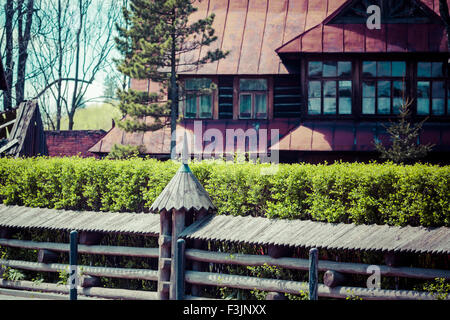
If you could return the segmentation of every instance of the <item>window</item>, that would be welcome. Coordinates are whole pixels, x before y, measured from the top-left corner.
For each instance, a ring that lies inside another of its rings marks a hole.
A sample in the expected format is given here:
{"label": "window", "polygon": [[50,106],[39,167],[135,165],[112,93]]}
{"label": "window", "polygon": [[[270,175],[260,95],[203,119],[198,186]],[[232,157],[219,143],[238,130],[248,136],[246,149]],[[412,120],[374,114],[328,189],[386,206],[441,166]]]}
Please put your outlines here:
{"label": "window", "polygon": [[[448,83],[446,83],[446,72],[445,64],[442,62],[417,62],[417,115],[434,115],[441,116],[446,114],[446,100],[448,101],[450,97],[448,93],[449,87]],[[449,110],[447,110],[447,114],[450,114]],[[449,106],[447,102],[447,109]]]}
{"label": "window", "polygon": [[398,114],[401,106],[405,99],[406,85],[406,62],[402,61],[363,61],[362,66],[362,114],[367,115],[385,115]]}
{"label": "window", "polygon": [[349,61],[310,61],[308,64],[308,115],[352,115],[352,63]]}
{"label": "window", "polygon": [[268,85],[266,79],[240,79],[239,84],[239,119],[266,119],[268,114],[267,108],[268,92]]}
{"label": "window", "polygon": [[185,82],[186,99],[185,102],[185,118],[198,118],[205,119],[212,118],[213,112],[212,113],[213,101],[211,87],[212,83],[211,79],[203,78],[197,79],[186,79]]}

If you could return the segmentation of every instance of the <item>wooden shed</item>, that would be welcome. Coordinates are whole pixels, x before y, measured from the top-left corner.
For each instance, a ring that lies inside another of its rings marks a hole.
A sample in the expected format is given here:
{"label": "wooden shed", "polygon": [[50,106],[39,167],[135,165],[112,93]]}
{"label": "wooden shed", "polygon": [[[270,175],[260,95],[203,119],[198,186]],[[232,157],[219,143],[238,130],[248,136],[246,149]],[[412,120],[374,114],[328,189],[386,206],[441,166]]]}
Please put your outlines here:
{"label": "wooden shed", "polygon": [[41,155],[48,155],[48,151],[41,116],[38,105],[36,101],[27,101],[20,104],[18,108],[0,114],[0,156],[23,157],[29,157]]}

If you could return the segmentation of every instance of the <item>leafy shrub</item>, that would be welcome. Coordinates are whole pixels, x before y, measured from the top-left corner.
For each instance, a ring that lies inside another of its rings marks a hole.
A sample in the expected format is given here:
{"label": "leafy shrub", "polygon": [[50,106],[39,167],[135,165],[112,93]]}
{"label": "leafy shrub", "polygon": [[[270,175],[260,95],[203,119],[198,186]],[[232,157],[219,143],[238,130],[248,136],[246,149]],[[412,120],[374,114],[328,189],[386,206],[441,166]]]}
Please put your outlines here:
{"label": "leafy shrub", "polygon": [[[337,163],[330,165],[312,165],[308,164],[280,165],[274,175],[261,175],[261,168],[266,165],[248,163],[232,164],[204,161],[191,163],[192,170],[209,193],[220,214],[264,216],[272,218],[303,219],[332,222],[424,226],[450,226],[450,168],[421,164],[402,166],[388,163],[382,164]],[[177,171],[179,164],[169,161],[163,162],[152,159],[103,160],[74,158],[54,158],[0,159],[0,199],[4,204],[77,210],[145,212]]]}

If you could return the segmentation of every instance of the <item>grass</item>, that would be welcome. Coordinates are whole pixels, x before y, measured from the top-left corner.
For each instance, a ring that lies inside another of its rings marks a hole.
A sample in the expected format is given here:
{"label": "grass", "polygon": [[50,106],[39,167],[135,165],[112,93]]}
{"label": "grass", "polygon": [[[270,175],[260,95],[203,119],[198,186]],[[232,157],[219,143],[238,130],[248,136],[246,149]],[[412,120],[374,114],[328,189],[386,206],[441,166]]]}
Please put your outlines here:
{"label": "grass", "polygon": [[[75,114],[74,121],[74,130],[103,130],[107,131],[111,129],[112,125],[112,120],[115,118],[120,118],[121,114],[119,110],[114,106],[110,104],[94,104],[82,109],[78,109]],[[66,116],[61,119],[61,130],[68,130],[68,117]]]}

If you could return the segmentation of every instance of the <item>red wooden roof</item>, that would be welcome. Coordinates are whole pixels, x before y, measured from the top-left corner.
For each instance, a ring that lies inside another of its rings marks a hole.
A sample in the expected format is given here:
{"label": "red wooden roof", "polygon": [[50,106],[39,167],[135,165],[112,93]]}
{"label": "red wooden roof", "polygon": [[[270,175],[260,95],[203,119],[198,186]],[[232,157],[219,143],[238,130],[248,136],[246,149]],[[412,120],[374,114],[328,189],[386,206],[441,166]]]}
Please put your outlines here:
{"label": "red wooden roof", "polygon": [[[284,119],[279,120],[266,121],[248,120],[207,120],[201,121],[201,133],[207,142],[203,142],[202,147],[205,151],[213,149],[214,140],[206,137],[205,133],[208,134],[220,133],[223,138],[223,150],[225,153],[227,143],[234,146],[234,152],[253,151],[248,148],[248,141],[246,146],[239,145],[237,139],[234,141],[228,139],[233,139],[233,132],[241,128],[244,133],[249,129],[255,129],[255,132],[259,132],[263,129],[267,129],[267,148],[263,148],[263,144],[257,144],[261,152],[267,151],[271,144],[271,129],[275,129],[279,130],[279,136],[284,136],[289,132],[299,125],[299,121]],[[170,155],[170,128],[168,127],[152,132],[150,131],[145,132],[127,133],[116,126],[109,131],[106,136],[96,143],[89,151],[95,153],[109,153],[114,144],[124,144],[137,146],[142,145],[144,154],[161,155]],[[181,153],[181,149],[183,144],[184,134],[186,132],[190,146],[189,150],[194,150],[194,140],[192,139],[194,131],[194,120],[185,120],[180,122],[177,126],[176,138],[177,142],[177,153]],[[227,135],[227,130],[233,130]],[[216,129],[213,131],[208,131],[208,129]]]}
{"label": "red wooden roof", "polygon": [[[233,140],[233,131],[229,135],[227,130],[235,130],[242,129],[244,133],[249,129],[262,130],[267,129],[267,148],[262,144],[258,142],[258,152],[265,152],[269,149],[283,151],[374,151],[373,142],[375,138],[380,140],[384,143],[389,143],[389,138],[383,123],[367,122],[356,123],[352,121],[312,121],[301,123],[297,120],[287,119],[280,119],[271,121],[241,120],[210,120],[202,121],[201,129],[204,140],[209,142],[203,142],[201,149],[206,152],[214,150],[213,143],[210,138],[206,138],[205,133],[210,129],[214,129],[223,136],[223,142],[219,139],[218,143],[222,143],[224,153],[227,145],[234,145],[234,152],[248,152],[255,151],[249,148],[248,143],[244,146],[238,144],[237,139]],[[168,127],[153,132],[127,133],[115,126],[108,134],[88,151],[95,153],[109,153],[114,144],[143,145],[143,154],[160,155],[170,155],[170,128]],[[426,123],[419,142],[435,144],[434,151],[450,151],[450,134],[447,123]],[[177,153],[180,154],[183,143],[184,134],[186,131],[190,145],[189,151],[195,150],[193,137],[194,129],[194,120],[184,120],[177,125]],[[279,143],[271,142],[271,129],[279,129]],[[208,132],[213,134],[214,130]]]}
{"label": "red wooden roof", "polygon": [[[271,147],[272,150],[289,151],[375,151],[373,143],[374,139],[378,139],[384,144],[389,144],[389,137],[385,128],[385,124],[377,122],[363,122],[357,123],[349,121],[323,122],[313,121],[305,122],[280,139],[279,143],[275,144]],[[450,133],[448,130],[448,124],[442,123],[425,123],[420,138],[421,144],[435,144],[434,151],[450,151]]]}
{"label": "red wooden roof", "polygon": [[[193,70],[179,70],[186,74],[210,75],[221,74],[247,74],[251,75],[266,74],[288,74],[287,70],[277,53],[294,52],[375,52],[446,51],[446,39],[442,25],[434,24],[398,24],[382,25],[382,30],[370,30],[363,24],[327,25],[326,22],[340,12],[351,0],[205,0],[197,2],[198,11],[191,16],[192,21],[205,17],[212,13],[216,14],[213,27],[218,38],[209,48],[202,48],[181,57],[181,61],[190,61],[205,54],[207,50],[221,49],[225,51],[230,50],[229,56],[219,61],[205,65]],[[439,14],[439,0],[421,0],[421,4]]]}
{"label": "red wooden roof", "polygon": [[352,0],[345,1],[344,5],[341,1],[328,0],[328,5],[330,2],[339,3],[342,5],[333,12],[329,8],[325,11],[326,0],[318,0],[317,5],[318,7],[320,2],[322,6],[322,12],[327,12],[327,14],[323,15],[321,21],[310,28],[305,28],[305,31],[301,33],[277,49],[276,52],[281,53],[303,52],[308,53],[344,52],[447,52],[447,38],[445,35],[445,28],[439,18],[439,0],[417,0],[423,7],[435,22],[426,24],[407,24],[403,23],[381,24],[381,29],[369,30],[365,24],[329,24],[329,22],[347,6],[352,3]]}

